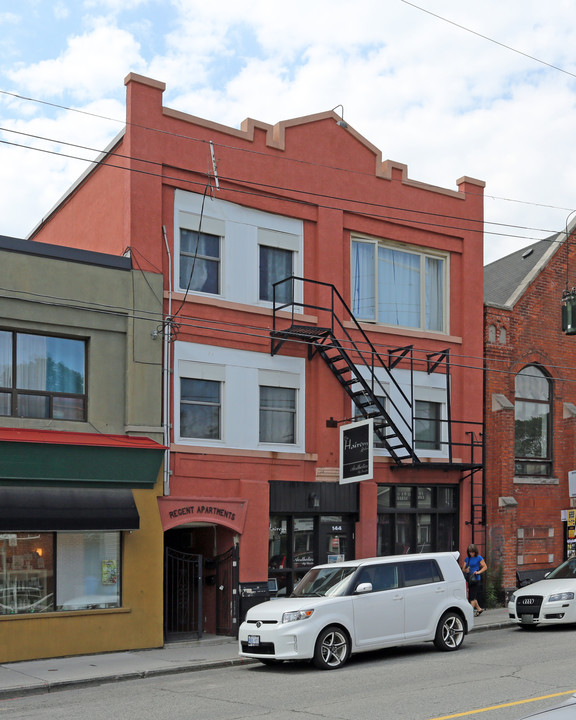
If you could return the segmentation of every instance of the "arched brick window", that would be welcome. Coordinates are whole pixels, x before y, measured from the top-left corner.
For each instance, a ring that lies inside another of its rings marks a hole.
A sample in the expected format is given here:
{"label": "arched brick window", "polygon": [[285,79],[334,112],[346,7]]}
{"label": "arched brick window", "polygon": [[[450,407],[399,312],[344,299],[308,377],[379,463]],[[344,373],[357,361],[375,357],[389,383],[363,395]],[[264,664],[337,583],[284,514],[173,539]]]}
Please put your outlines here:
{"label": "arched brick window", "polygon": [[552,381],[542,368],[535,365],[529,365],[522,369],[515,377],[515,475],[551,476],[552,464],[551,431],[552,421],[551,411]]}

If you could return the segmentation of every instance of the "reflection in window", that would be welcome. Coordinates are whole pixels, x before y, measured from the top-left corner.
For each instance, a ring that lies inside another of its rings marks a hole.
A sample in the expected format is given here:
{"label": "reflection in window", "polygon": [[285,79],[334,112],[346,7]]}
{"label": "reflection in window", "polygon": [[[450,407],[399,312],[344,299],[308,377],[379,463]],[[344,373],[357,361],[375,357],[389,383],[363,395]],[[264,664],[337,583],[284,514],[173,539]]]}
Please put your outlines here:
{"label": "reflection in window", "polygon": [[15,532],[2,534],[0,541],[0,615],[23,614],[116,607],[120,607],[121,570],[120,565],[120,532],[53,533]]}
{"label": "reflection in window", "polygon": [[220,439],[221,395],[221,383],[217,381],[185,378],[181,378],[180,417],[180,432],[182,437],[212,439]]}
{"label": "reflection in window", "polygon": [[192,291],[214,294],[220,294],[220,237],[211,234],[180,228],[180,288]]}
{"label": "reflection in window", "polygon": [[378,529],[377,552],[379,556],[386,555],[446,551],[456,550],[458,524],[457,505],[457,488],[450,486],[390,486],[378,485]]}
{"label": "reflection in window", "polygon": [[86,358],[84,340],[5,331],[0,331],[0,415],[36,418],[49,418],[84,421],[86,408],[85,371]]}
{"label": "reflection in window", "polygon": [[551,381],[539,367],[532,365],[524,368],[515,377],[515,453],[516,459],[515,472],[520,475],[549,475],[551,471],[550,429],[551,425]]}
{"label": "reflection in window", "polygon": [[22,614],[48,612],[54,610],[54,536],[50,533],[2,533],[0,541],[0,615]]}

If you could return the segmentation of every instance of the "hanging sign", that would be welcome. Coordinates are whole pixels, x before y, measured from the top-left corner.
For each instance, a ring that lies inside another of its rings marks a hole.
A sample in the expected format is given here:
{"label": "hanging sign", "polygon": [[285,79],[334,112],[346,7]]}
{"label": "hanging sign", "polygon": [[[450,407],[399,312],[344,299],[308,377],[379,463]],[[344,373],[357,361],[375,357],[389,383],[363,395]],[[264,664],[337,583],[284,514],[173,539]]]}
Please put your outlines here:
{"label": "hanging sign", "polygon": [[576,497],[576,469],[568,472],[569,493],[569,497],[574,498]]}
{"label": "hanging sign", "polygon": [[369,419],[348,424],[340,427],[340,469],[339,482],[342,484],[372,479],[373,475],[373,420]]}

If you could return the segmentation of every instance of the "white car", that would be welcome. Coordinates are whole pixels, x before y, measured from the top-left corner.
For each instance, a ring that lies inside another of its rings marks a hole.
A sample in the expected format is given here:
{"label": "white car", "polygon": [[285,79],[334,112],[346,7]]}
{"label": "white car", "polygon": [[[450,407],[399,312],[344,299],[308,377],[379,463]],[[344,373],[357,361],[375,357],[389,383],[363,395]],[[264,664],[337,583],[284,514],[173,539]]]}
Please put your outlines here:
{"label": "white car", "polygon": [[571,557],[548,574],[546,578],[517,590],[510,596],[508,608],[510,618],[524,627],[531,627],[537,625],[546,625],[562,623],[576,623],[576,557]]}
{"label": "white car", "polygon": [[438,649],[448,651],[458,650],[473,624],[473,610],[467,600],[465,580],[458,564],[459,552],[447,552],[413,555],[389,556],[322,565],[312,568],[299,583],[290,597],[262,603],[251,608],[239,629],[239,652],[241,656],[257,659],[266,664],[289,660],[312,660],[319,669],[334,669],[342,666],[352,654],[406,644],[433,641]]}

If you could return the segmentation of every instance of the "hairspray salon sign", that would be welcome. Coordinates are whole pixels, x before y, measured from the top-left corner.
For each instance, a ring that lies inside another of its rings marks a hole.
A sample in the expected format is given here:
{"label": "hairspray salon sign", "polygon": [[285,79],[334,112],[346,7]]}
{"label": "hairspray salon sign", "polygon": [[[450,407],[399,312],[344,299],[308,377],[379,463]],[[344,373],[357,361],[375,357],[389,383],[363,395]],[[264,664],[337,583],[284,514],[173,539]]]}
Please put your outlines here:
{"label": "hairspray salon sign", "polygon": [[339,480],[341,484],[366,480],[373,478],[373,420],[369,419],[348,424],[340,427],[340,476]]}

